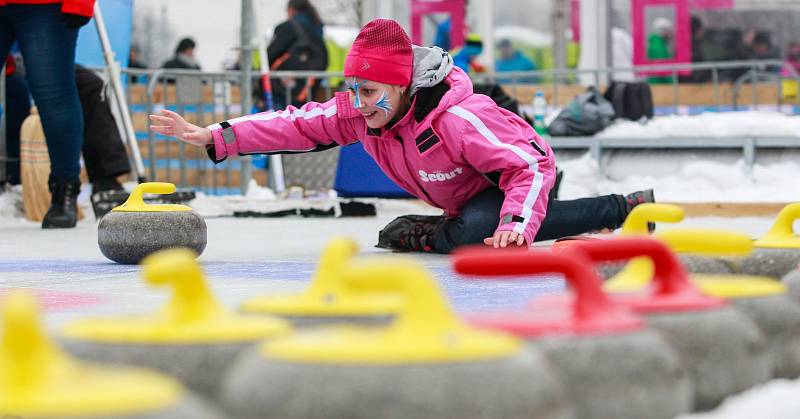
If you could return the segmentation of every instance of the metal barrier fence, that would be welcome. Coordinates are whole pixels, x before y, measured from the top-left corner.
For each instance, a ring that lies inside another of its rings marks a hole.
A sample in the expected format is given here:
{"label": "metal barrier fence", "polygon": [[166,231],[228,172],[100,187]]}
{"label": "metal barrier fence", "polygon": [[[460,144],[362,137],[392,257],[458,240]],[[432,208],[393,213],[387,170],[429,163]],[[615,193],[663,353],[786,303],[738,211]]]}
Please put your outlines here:
{"label": "metal barrier fence", "polygon": [[[187,145],[177,140],[158,135],[148,129],[147,115],[166,109],[178,112],[197,125],[204,126],[251,112],[242,108],[241,73],[237,71],[212,72],[166,69],[122,69],[126,97],[144,163],[146,179],[173,182],[180,186],[192,187],[210,194],[232,194],[245,192],[249,179],[249,159],[230,159],[215,165],[208,159],[205,150]],[[559,107],[586,88],[575,81],[589,74],[599,88],[605,76],[626,71],[637,73],[660,70],[672,72],[671,84],[653,86],[655,103],[677,113],[680,106],[695,103],[717,110],[742,108],[741,98],[746,87],[752,88],[751,105],[767,104],[781,106],[790,102],[800,105],[800,97],[786,98],[781,92],[781,83],[787,80],[773,71],[768,79],[762,76],[767,69],[787,68],[793,75],[787,79],[800,84],[800,76],[780,60],[725,62],[657,65],[628,68],[611,68],[586,70],[564,69],[477,74],[473,76],[474,81],[493,82],[500,81],[508,93],[527,106],[536,90],[545,90],[552,106]],[[297,167],[287,172],[294,173],[295,178],[302,178],[304,173],[317,172],[316,177],[325,177],[323,186],[332,186],[338,149],[314,156],[285,156],[284,161],[291,160]],[[312,99],[322,101],[332,97],[342,79],[340,72],[283,71],[271,73],[272,79],[313,78],[321,82]],[[681,82],[679,75],[683,70],[711,72],[711,83],[693,84]],[[737,81],[725,80],[719,75],[735,69],[744,74]],[[252,177],[265,185],[268,177],[266,170],[253,170]],[[0,147],[0,169],[6,160],[5,147]],[[0,129],[0,145],[5,144],[4,123]],[[0,105],[5,110],[5,95],[0,94]],[[539,84],[525,83],[532,80],[546,80]],[[0,182],[5,178],[4,169],[0,174]],[[260,166],[262,162],[256,158],[255,165]],[[1,94],[4,80],[0,80]],[[94,70],[103,74],[103,68]],[[287,91],[286,103],[290,102]]]}

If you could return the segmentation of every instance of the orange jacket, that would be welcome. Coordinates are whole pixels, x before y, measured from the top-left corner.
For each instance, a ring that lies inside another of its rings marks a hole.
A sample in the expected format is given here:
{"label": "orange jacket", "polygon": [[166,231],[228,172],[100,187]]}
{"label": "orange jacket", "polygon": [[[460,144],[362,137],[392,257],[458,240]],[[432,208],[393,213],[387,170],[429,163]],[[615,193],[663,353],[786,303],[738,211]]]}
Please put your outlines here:
{"label": "orange jacket", "polygon": [[93,15],[93,11],[95,0],[0,0],[0,6],[4,6],[8,4],[45,4],[62,3],[62,7],[61,9],[62,13],[66,13],[80,15],[90,17]]}

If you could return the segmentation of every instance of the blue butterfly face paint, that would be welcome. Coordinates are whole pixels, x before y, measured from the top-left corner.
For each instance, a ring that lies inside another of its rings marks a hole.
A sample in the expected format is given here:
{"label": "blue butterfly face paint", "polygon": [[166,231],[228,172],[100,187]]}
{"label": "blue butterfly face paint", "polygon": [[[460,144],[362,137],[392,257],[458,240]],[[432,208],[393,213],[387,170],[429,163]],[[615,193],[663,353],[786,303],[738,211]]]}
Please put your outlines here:
{"label": "blue butterfly face paint", "polygon": [[362,107],[362,104],[359,90],[364,83],[365,82],[358,82],[354,77],[351,81],[346,82],[348,87],[353,91],[354,97],[353,107],[356,109]]}
{"label": "blue butterfly face paint", "polygon": [[387,94],[385,90],[384,90],[379,98],[375,104],[375,108],[376,107],[384,111],[387,116],[391,113],[393,109],[390,102]]}

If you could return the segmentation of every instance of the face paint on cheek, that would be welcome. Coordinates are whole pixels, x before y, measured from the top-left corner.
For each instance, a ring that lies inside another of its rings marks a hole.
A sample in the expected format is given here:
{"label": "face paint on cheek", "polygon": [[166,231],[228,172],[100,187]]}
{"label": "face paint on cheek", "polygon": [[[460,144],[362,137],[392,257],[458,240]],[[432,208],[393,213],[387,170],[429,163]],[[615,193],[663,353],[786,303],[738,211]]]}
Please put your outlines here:
{"label": "face paint on cheek", "polygon": [[384,111],[386,115],[389,115],[393,109],[387,95],[385,89],[375,104],[375,108],[376,107]]}
{"label": "face paint on cheek", "polygon": [[355,79],[351,82],[347,82],[348,87],[353,90],[354,96],[353,108],[357,109],[363,106],[360,97],[359,91],[360,87],[365,83],[359,82]]}

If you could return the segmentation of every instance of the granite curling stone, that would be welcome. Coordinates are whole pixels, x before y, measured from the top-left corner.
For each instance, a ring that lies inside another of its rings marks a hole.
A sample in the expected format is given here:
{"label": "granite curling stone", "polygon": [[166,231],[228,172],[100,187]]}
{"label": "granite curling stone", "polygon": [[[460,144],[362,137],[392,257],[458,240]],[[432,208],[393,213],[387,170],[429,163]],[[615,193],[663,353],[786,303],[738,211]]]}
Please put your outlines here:
{"label": "granite curling stone", "polygon": [[760,239],[754,242],[756,248],[752,255],[741,261],[739,265],[740,272],[748,275],[765,276],[780,279],[800,265],[800,234],[796,234],[793,229],[793,225],[800,220],[800,203],[792,203],[782,209],[770,230]]}
{"label": "granite curling stone", "polygon": [[[764,336],[772,359],[774,377],[785,378],[795,378],[800,376],[800,306],[787,295],[787,286],[773,278],[739,274],[693,274],[692,279],[704,293],[716,297],[728,299],[738,310],[747,316],[757,325]],[[706,230],[672,230],[661,234],[661,238],[672,248],[701,253],[717,252],[723,245],[730,253],[749,254],[754,245],[747,235],[722,231]]]}
{"label": "granite curling stone", "polygon": [[624,304],[646,317],[650,326],[659,332],[678,353],[684,366],[692,379],[694,391],[694,409],[699,410],[712,409],[729,395],[738,393],[770,379],[773,369],[771,358],[764,336],[753,321],[725,300],[703,294],[692,282],[676,257],[663,241],[647,238],[622,238],[604,243],[586,243],[579,247],[597,262],[620,257],[615,241],[638,241],[623,245],[631,248],[631,256],[648,256],[654,265],[652,285],[637,293],[612,293],[611,298]]}
{"label": "granite curling stone", "polygon": [[646,328],[644,319],[618,304],[613,303],[601,289],[601,280],[595,272],[592,262],[578,252],[556,254],[546,251],[517,252],[513,254],[503,254],[486,248],[460,252],[455,258],[454,269],[463,274],[489,276],[527,275],[551,273],[563,274],[574,293],[574,301],[564,300],[562,304],[541,306],[534,301],[524,311],[477,313],[466,318],[473,326],[504,330],[526,340],[532,346],[542,351],[561,376],[570,401],[579,419],[602,418],[629,419],[669,419],[691,411],[693,394],[689,377],[682,365],[679,356],[657,332]]}
{"label": "granite curling stone", "polygon": [[137,264],[146,256],[156,251],[169,248],[182,247],[194,250],[199,256],[207,245],[207,227],[202,217],[187,206],[174,204],[149,205],[144,202],[143,197],[144,193],[161,194],[169,194],[175,192],[175,185],[170,183],[150,182],[137,185],[125,203],[113,209],[100,220],[98,227],[98,244],[101,251],[109,260],[125,264]]}
{"label": "granite curling stone", "polygon": [[[619,232],[619,237],[636,236],[647,236],[651,234],[649,226],[651,224],[655,225],[656,222],[677,223],[683,220],[685,215],[684,211],[681,207],[671,204],[649,203],[644,203],[633,208],[625,220]],[[619,274],[626,265],[626,263],[616,262],[606,262],[597,265],[597,270],[601,277],[605,279],[611,278]],[[610,240],[617,236],[610,236]]]}
{"label": "granite curling stone", "polygon": [[342,273],[357,253],[359,247],[353,240],[346,238],[335,238],[329,242],[322,254],[319,264],[308,288],[299,294],[289,295],[260,296],[245,301],[240,308],[242,312],[252,314],[266,314],[280,317],[290,321],[296,327],[313,327],[324,325],[342,323],[354,323],[368,325],[386,325],[391,319],[393,314],[401,304],[401,299],[395,295],[386,295],[366,294],[350,288],[342,276]]}
{"label": "granite curling stone", "polygon": [[287,335],[291,330],[290,324],[283,319],[230,313],[214,298],[207,286],[195,253],[188,249],[168,249],[149,256],[143,260],[143,275],[151,286],[167,285],[173,288],[173,296],[159,312],[149,315],[82,319],[66,325],[61,334],[62,341],[65,348],[82,359],[125,364],[152,368],[173,376],[201,395],[212,399],[216,397],[222,377],[238,355],[262,340]]}
{"label": "granite curling stone", "polygon": [[800,303],[800,265],[798,267],[784,276],[781,280],[782,283],[786,285],[789,296],[796,302]]}
{"label": "granite curling stone", "polygon": [[399,418],[434,419],[478,418],[487,419],[572,418],[560,382],[539,351],[525,349],[517,338],[500,332],[482,332],[469,328],[459,320],[448,306],[430,275],[412,261],[402,263],[394,258],[354,263],[342,273],[345,280],[365,292],[381,294],[396,293],[402,296],[404,302],[388,326],[335,325],[300,331],[289,337],[272,341],[252,350],[238,361],[226,378],[222,405],[238,418],[323,419],[380,419]]}
{"label": "granite curling stone", "polygon": [[68,356],[46,336],[39,322],[36,304],[30,294],[18,291],[5,296],[2,306],[2,337],[0,343],[0,414],[8,418],[42,419],[69,418],[94,419],[221,419],[225,417],[187,391],[174,379],[146,369],[114,366],[80,362]]}

